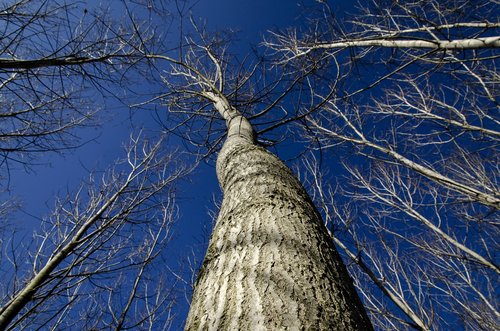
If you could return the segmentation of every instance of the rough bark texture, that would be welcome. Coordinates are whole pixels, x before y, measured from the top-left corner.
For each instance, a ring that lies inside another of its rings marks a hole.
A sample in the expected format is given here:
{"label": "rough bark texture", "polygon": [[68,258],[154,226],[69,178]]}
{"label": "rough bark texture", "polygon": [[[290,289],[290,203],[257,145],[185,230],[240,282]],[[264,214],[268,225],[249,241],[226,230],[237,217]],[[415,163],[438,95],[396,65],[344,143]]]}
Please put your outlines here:
{"label": "rough bark texture", "polygon": [[198,277],[185,330],[373,330],[344,265],[325,231],[320,217],[300,183],[286,166],[275,156],[241,136],[229,136],[218,157],[217,170],[224,197],[219,216],[213,232],[203,266]]}

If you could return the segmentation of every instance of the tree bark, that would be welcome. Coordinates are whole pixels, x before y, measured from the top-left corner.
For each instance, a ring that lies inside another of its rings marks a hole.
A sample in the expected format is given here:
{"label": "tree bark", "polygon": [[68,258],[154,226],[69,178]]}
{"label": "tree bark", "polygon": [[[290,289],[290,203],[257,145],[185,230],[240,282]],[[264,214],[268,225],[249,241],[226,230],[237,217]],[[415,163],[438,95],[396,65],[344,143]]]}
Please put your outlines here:
{"label": "tree bark", "polygon": [[198,277],[185,330],[373,330],[370,322],[344,265],[327,233],[320,216],[300,183],[288,168],[274,155],[253,143],[250,124],[241,115],[228,121],[228,137],[217,159],[217,175],[225,197],[210,241],[208,251]]}

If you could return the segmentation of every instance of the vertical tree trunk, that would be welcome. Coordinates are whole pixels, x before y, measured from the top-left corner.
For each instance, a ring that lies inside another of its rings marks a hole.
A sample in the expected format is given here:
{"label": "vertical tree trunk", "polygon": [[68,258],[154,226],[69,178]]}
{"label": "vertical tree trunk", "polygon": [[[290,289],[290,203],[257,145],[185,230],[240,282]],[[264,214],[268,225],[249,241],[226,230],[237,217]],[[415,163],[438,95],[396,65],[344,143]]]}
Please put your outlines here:
{"label": "vertical tree trunk", "polygon": [[229,125],[228,137],[218,157],[217,164],[218,178],[224,194],[222,205],[196,285],[185,330],[371,330],[372,328],[346,269],[327,234],[319,215],[302,186],[292,173],[278,158],[252,142],[250,123],[240,116],[236,125]]}

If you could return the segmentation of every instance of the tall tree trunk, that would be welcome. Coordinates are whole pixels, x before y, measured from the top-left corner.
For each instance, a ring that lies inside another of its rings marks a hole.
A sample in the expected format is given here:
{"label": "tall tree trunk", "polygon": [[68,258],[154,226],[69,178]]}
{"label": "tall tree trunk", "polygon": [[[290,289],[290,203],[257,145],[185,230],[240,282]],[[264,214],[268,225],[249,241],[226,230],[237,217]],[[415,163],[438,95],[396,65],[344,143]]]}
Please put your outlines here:
{"label": "tall tree trunk", "polygon": [[197,280],[185,329],[192,330],[371,330],[373,329],[345,267],[327,234],[321,218],[304,189],[289,169],[274,155],[254,144],[251,127],[247,120],[240,115],[229,121],[227,139],[217,159],[217,174],[224,196],[221,208],[210,242],[207,254]]}

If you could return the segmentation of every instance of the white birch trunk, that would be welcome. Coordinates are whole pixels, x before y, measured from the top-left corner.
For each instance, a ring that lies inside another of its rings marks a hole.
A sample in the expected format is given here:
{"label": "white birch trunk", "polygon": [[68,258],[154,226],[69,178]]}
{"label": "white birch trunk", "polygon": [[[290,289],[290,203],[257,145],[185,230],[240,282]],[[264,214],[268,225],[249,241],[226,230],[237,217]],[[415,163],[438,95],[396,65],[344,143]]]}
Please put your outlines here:
{"label": "white birch trunk", "polygon": [[190,330],[373,330],[345,267],[328,235],[319,215],[302,186],[289,169],[275,156],[253,143],[251,126],[245,118],[239,116],[228,121],[228,137],[218,157],[217,164],[218,178],[224,194],[222,205],[210,242],[207,254],[196,284],[185,329]]}

